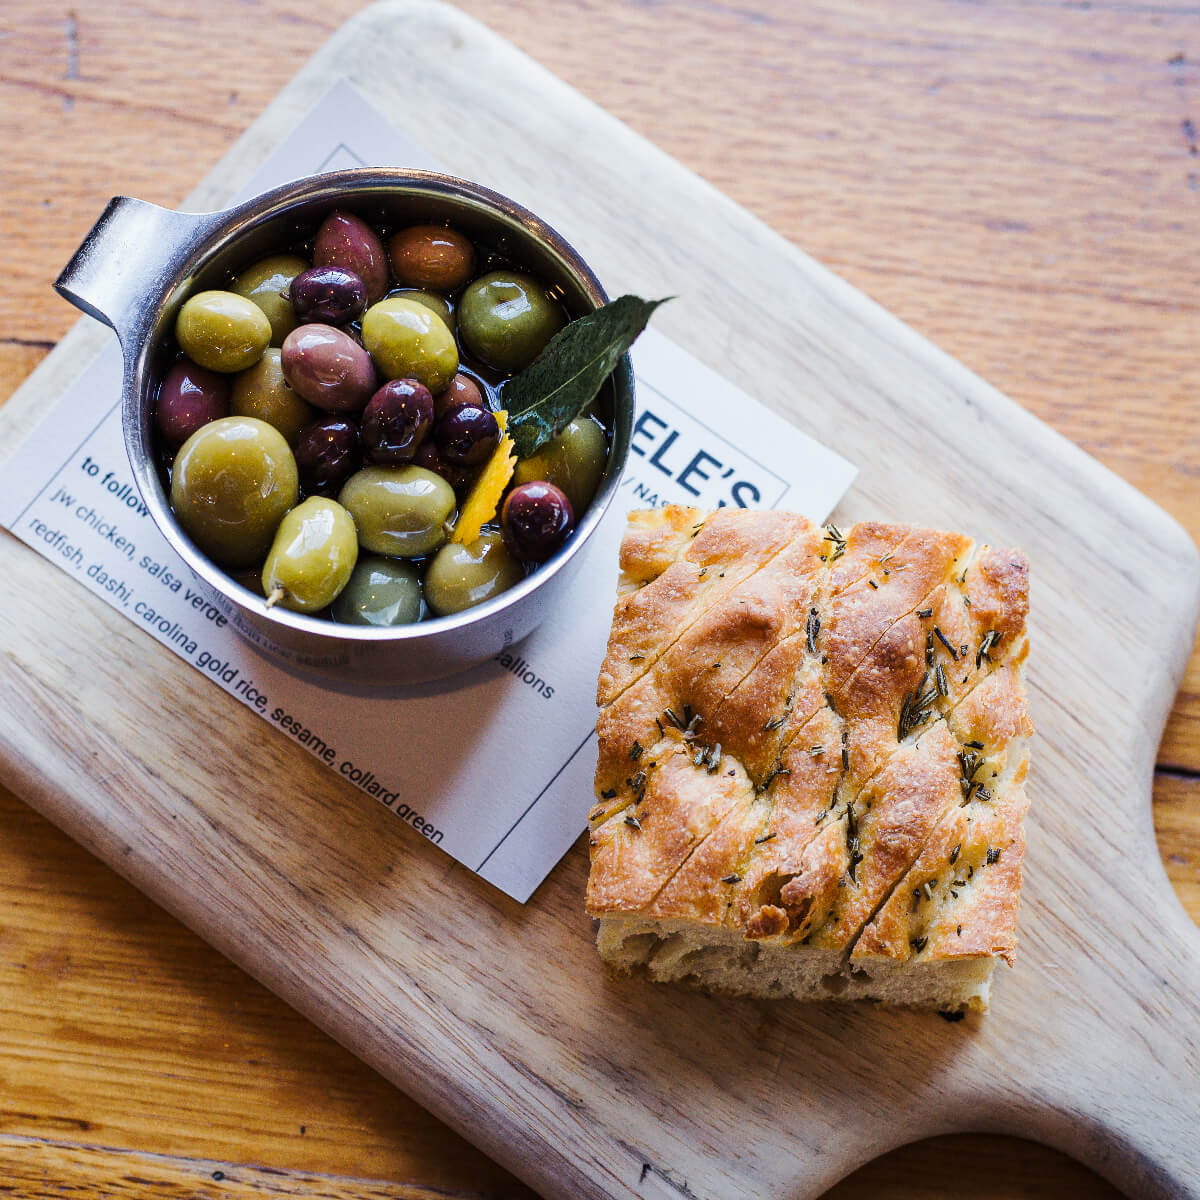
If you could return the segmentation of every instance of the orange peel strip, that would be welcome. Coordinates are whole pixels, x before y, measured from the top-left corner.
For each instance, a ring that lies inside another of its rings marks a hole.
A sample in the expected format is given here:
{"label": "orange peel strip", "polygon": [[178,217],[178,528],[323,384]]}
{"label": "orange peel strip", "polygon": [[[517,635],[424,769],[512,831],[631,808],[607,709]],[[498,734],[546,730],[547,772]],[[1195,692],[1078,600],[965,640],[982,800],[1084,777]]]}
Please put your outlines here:
{"label": "orange peel strip", "polygon": [[495,414],[502,433],[498,446],[476,480],[463,504],[451,538],[453,543],[468,544],[479,538],[483,525],[495,518],[501,497],[513,474],[517,461],[513,440],[507,433],[507,413],[502,410]]}

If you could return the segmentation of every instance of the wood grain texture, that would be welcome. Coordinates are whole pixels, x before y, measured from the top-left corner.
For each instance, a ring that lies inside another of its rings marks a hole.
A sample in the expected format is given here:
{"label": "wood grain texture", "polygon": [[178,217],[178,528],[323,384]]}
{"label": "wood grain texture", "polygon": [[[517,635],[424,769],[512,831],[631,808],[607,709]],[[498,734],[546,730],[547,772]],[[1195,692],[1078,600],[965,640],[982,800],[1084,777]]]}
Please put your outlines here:
{"label": "wood grain texture", "polygon": [[133,1200],[150,1195],[169,1200],[261,1200],[268,1197],[316,1200],[480,1200],[482,1193],[456,1192],[365,1178],[264,1167],[260,1165],[147,1153],[60,1141],[0,1134],[0,1192],[19,1196],[23,1200],[61,1200],[65,1196],[102,1196],[107,1200]]}
{"label": "wood grain texture", "polygon": [[[567,19],[548,20],[539,5],[470,5],[589,93],[906,317],[1174,509],[1195,531],[1195,443],[1186,441],[1196,367],[1185,336],[1192,304],[1185,248],[1194,244],[1196,206],[1170,186],[1190,155],[1166,138],[1172,92],[1156,86],[1157,55],[1188,85],[1195,67],[1166,60],[1186,49],[1186,10],[1114,11],[980,5],[977,13],[936,4],[906,5],[904,36],[889,28],[886,11],[847,5],[811,6],[799,20],[783,4],[732,10],[697,4],[581,6]],[[217,4],[198,25],[170,6],[152,6],[135,35],[128,19],[76,5],[77,76],[71,80],[67,22],[41,7],[26,21],[0,17],[13,26],[0,44],[6,93],[0,112],[10,146],[34,143],[6,163],[24,169],[1,227],[25,233],[39,186],[52,179],[59,211],[40,215],[31,243],[52,248],[21,259],[22,287],[1,297],[6,328],[38,344],[65,328],[70,314],[44,287],[110,191],[126,190],[170,203],[182,197],[202,155],[215,156],[344,10],[332,4],[314,21],[285,4],[214,65],[202,35],[233,19],[235,6]],[[1062,241],[1075,247],[1073,287],[1041,295],[1011,256],[1057,253]],[[1164,745],[1164,761],[1196,769],[1195,673]],[[178,137],[173,91],[202,84],[213,97],[228,77],[242,86],[227,108],[186,111],[187,138]],[[1179,885],[1196,862],[1186,783],[1169,807],[1181,850],[1163,849]],[[58,132],[87,104],[96,121],[71,154],[50,161],[36,139]],[[40,346],[0,345],[0,372],[14,384]],[[930,70],[940,101],[908,119]],[[622,69],[588,50],[602,32],[613,38]],[[1003,226],[1013,209],[1040,215],[1027,231]],[[158,54],[129,55],[131,38],[144,45],[147,29]],[[123,93],[147,98],[123,120]],[[1090,216],[1097,193],[1104,196],[1103,228]],[[945,1178],[970,1162],[951,1155]],[[665,64],[659,47],[666,36],[673,52]]]}

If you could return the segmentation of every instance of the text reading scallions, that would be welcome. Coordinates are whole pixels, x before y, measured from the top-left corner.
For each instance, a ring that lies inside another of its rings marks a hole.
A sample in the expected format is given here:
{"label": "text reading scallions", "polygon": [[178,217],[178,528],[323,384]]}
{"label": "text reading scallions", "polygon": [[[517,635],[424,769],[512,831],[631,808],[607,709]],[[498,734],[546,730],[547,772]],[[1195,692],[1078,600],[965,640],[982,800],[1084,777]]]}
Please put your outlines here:
{"label": "text reading scallions", "polygon": [[552,699],[554,694],[553,686],[537,674],[523,657],[504,651],[494,656],[493,660],[504,669],[547,700]]}

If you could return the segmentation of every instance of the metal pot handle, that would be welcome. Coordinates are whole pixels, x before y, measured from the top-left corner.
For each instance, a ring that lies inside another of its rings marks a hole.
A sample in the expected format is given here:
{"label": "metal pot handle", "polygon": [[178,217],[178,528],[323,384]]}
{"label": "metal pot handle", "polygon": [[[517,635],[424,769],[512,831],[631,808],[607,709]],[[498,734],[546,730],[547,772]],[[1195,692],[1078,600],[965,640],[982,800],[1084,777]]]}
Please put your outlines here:
{"label": "metal pot handle", "polygon": [[181,256],[200,242],[225,215],[220,213],[196,214],[183,213],[124,196],[114,197],[55,282],[54,288],[77,308],[114,328],[123,345],[140,317],[159,303]]}

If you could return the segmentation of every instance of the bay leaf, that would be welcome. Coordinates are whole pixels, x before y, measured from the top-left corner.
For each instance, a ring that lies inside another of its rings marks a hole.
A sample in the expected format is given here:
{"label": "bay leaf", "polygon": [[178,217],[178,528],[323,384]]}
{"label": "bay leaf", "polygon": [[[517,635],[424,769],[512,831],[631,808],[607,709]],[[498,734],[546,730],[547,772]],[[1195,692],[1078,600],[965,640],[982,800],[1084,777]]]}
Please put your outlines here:
{"label": "bay leaf", "polygon": [[508,428],[519,458],[527,458],[559,433],[591,403],[610,374],[645,327],[653,311],[666,300],[648,301],[626,294],[591,313],[570,322],[552,338],[534,363],[502,385],[500,403],[508,414]]}

